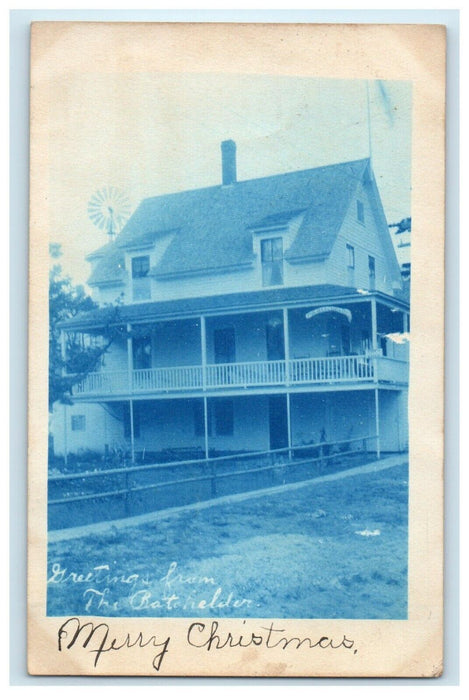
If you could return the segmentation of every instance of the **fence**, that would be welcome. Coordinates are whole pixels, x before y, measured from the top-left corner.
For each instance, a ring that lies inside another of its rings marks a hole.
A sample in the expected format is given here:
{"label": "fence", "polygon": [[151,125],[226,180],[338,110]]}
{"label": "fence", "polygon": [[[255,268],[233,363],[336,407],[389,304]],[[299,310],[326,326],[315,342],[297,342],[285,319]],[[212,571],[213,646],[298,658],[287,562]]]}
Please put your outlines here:
{"label": "fence", "polygon": [[[325,472],[354,466],[354,458],[360,457],[362,463],[376,454],[373,443],[378,439],[373,435],[330,443],[326,442],[310,445],[295,446],[273,450],[191,460],[97,470],[75,474],[54,475],[49,477],[49,527],[53,529],[87,523],[114,519],[210,499],[217,497],[300,480]],[[103,512],[103,505],[106,501],[107,505]]]}

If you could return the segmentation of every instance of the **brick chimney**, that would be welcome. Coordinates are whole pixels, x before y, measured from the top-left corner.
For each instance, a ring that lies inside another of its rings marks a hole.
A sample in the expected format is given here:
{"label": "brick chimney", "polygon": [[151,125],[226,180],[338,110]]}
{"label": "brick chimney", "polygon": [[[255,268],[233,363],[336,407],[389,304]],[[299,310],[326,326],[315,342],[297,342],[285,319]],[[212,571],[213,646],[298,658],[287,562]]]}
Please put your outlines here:
{"label": "brick chimney", "polygon": [[236,143],[232,140],[226,140],[221,143],[222,161],[222,184],[225,186],[235,184],[237,180],[236,167]]}

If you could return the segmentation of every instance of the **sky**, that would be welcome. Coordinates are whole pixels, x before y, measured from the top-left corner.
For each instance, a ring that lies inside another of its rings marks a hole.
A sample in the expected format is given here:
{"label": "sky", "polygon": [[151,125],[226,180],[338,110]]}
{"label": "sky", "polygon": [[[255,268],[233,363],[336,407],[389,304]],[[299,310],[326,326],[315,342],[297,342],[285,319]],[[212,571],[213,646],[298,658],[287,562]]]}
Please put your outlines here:
{"label": "sky", "polygon": [[88,203],[102,188],[116,187],[124,193],[133,212],[143,198],[174,192],[219,184],[221,180],[220,142],[232,138],[237,144],[238,181],[368,157],[371,148],[372,165],[388,221],[393,223],[411,215],[411,84],[406,82],[374,81],[367,82],[269,76],[174,74],[86,74],[64,77],[53,86],[49,116],[50,196],[50,241],[62,245],[62,268],[77,283],[85,283],[90,271],[84,256],[107,242],[107,236],[88,216]]}

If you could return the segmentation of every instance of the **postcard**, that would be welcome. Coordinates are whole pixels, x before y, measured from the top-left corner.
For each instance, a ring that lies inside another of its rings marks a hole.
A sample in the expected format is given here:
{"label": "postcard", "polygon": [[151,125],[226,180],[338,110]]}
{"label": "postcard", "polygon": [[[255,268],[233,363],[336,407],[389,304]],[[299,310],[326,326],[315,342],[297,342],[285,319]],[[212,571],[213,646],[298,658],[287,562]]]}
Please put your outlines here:
{"label": "postcard", "polygon": [[445,27],[433,25],[39,22],[31,26],[31,134],[29,398],[28,669],[35,675],[346,677],[436,677],[442,673],[443,467],[443,326]]}

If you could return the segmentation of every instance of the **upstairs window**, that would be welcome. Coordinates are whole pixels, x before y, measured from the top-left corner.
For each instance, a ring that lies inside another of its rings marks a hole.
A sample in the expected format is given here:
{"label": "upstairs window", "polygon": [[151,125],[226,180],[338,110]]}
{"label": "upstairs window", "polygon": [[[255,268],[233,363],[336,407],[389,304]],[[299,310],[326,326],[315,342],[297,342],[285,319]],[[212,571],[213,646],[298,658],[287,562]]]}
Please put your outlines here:
{"label": "upstairs window", "polygon": [[349,244],[346,245],[347,255],[347,266],[350,270],[355,268],[355,251],[353,246]]}
{"label": "upstairs window", "polygon": [[283,284],[283,242],[281,237],[267,239],[261,240],[262,286],[277,286]]}
{"label": "upstairs window", "polygon": [[149,272],[150,268],[150,256],[139,256],[132,258],[132,295],[133,301],[140,301],[150,299],[151,295]]}
{"label": "upstairs window", "polygon": [[365,220],[364,209],[364,205],[362,201],[361,200],[357,200],[356,205],[357,203],[357,219],[360,223],[364,224]]}

